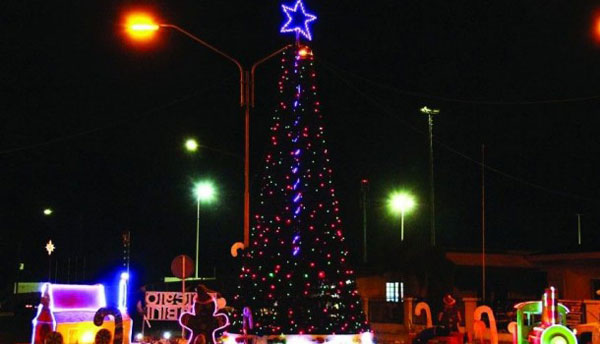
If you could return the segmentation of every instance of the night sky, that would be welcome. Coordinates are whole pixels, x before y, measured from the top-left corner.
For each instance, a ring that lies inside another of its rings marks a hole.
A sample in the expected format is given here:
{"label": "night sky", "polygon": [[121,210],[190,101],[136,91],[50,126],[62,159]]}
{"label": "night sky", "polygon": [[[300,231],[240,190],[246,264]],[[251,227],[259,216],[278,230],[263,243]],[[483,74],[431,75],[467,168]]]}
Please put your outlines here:
{"label": "night sky", "polygon": [[[418,208],[406,217],[406,240],[409,245],[424,245],[429,237],[429,153],[426,117],[418,111],[424,105],[442,110],[434,120],[434,157],[437,237],[441,247],[477,250],[481,239],[481,149],[485,145],[486,232],[489,249],[549,251],[571,249],[577,245],[577,213],[581,213],[584,245],[597,248],[600,202],[598,115],[600,96],[600,47],[593,35],[594,19],[600,9],[599,1],[328,1],[306,0],[306,7],[317,15],[311,44],[316,57],[319,89],[346,235],[355,262],[360,261],[362,240],[360,179],[369,179],[368,234],[375,260],[398,248],[399,220],[386,214],[385,199],[393,188],[409,189],[418,199]],[[279,1],[184,1],[156,2],[108,1],[10,1],[2,2],[0,144],[0,287],[9,289],[20,261],[25,263],[24,281],[48,278],[48,258],[43,246],[51,238],[55,244],[59,281],[82,279],[84,257],[87,281],[112,275],[121,262],[120,233],[129,230],[132,235],[132,265],[140,281],[155,281],[169,273],[171,259],[182,252],[194,256],[196,204],[190,189],[197,178],[211,178],[219,187],[219,203],[201,208],[201,271],[229,272],[236,267],[228,247],[242,239],[243,179],[243,117],[239,104],[238,73],[235,65],[174,31],[161,31],[156,42],[142,46],[129,44],[121,27],[124,11],[141,6],[160,14],[161,21],[179,25],[249,65],[294,40],[278,32],[283,19]],[[278,102],[276,80],[279,63],[276,58],[259,67],[256,78],[257,104],[251,115],[251,194],[258,189],[272,111]],[[182,142],[192,135],[204,146],[195,155],[184,151]],[[45,206],[55,210],[51,217],[42,216]]]}

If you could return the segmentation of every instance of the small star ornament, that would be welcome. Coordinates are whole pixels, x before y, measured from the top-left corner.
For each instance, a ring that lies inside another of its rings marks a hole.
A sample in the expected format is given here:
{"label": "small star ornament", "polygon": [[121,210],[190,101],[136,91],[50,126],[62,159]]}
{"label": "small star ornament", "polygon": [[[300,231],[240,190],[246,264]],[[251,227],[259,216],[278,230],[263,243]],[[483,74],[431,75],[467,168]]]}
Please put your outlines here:
{"label": "small star ornament", "polygon": [[293,7],[284,5],[282,5],[283,12],[286,14],[287,20],[281,28],[281,33],[295,32],[298,35],[303,35],[308,41],[312,40],[311,33],[308,24],[317,19],[317,17],[310,13],[306,12],[302,0],[297,0]]}
{"label": "small star ornament", "polygon": [[51,255],[52,253],[55,249],[55,247],[51,240],[50,240],[45,247],[48,253],[48,255]]}

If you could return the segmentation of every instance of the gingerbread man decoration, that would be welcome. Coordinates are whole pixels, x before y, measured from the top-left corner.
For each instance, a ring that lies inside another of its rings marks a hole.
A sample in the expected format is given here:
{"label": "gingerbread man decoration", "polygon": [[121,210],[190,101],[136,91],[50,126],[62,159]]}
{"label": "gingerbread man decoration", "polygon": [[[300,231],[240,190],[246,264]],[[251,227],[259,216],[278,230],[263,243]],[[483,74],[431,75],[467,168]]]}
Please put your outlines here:
{"label": "gingerbread man decoration", "polygon": [[196,296],[194,302],[192,313],[182,313],[179,320],[180,324],[186,329],[192,333],[188,340],[188,344],[202,344],[209,343],[216,344],[217,332],[229,326],[229,319],[224,313],[218,313],[218,309],[225,307],[225,299],[221,298],[217,298],[217,292],[208,289],[203,285],[199,285],[196,289]]}

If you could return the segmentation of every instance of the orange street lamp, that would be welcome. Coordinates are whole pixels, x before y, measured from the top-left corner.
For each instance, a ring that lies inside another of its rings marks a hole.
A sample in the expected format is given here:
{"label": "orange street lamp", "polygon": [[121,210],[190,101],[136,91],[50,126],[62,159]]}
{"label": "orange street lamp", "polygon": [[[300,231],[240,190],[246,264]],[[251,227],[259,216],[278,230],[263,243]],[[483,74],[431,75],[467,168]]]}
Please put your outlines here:
{"label": "orange street lamp", "polygon": [[222,51],[189,32],[176,25],[165,23],[156,23],[148,14],[133,14],[126,20],[127,31],[134,39],[137,37],[142,40],[146,40],[152,38],[159,28],[167,28],[175,30],[196,42],[206,47],[235,64],[239,71],[240,75],[240,106],[244,109],[245,127],[244,180],[244,248],[249,247],[249,224],[250,212],[249,189],[249,125],[250,107],[254,107],[254,77],[256,68],[264,62],[276,56],[292,45],[286,45],[254,63],[250,69],[245,69],[239,61]]}
{"label": "orange street lamp", "polygon": [[133,13],[127,17],[125,27],[129,36],[134,40],[139,41],[146,41],[151,40],[159,29],[159,25],[156,23],[151,15],[144,13]]}
{"label": "orange street lamp", "polygon": [[594,32],[597,41],[600,41],[600,14],[595,20]]}

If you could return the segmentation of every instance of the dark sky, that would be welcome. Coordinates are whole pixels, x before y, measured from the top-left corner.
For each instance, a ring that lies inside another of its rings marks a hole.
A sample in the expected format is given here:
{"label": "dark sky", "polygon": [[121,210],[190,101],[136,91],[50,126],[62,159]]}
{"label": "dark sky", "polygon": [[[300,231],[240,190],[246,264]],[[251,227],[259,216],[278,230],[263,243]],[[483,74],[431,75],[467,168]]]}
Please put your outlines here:
{"label": "dark sky", "polygon": [[[390,190],[401,187],[411,190],[419,200],[418,208],[406,218],[406,235],[411,245],[422,245],[429,237],[427,120],[418,110],[425,105],[442,109],[434,122],[436,213],[439,244],[445,247],[477,249],[481,237],[481,144],[486,146],[486,229],[491,249],[552,250],[576,245],[576,213],[582,213],[583,240],[591,246],[598,244],[600,185],[598,174],[600,143],[597,132],[600,94],[600,48],[592,34],[593,19],[600,7],[599,1],[309,1],[305,5],[319,17],[312,28],[320,94],[345,229],[355,261],[361,256],[360,178],[369,178],[369,234],[372,250],[384,253],[395,250],[399,237],[399,221],[386,215],[385,200]],[[209,176],[219,185],[219,204],[201,209],[201,267],[209,272],[214,264],[222,271],[232,267],[229,246],[242,239],[243,119],[238,103],[238,73],[232,63],[173,31],[160,32],[156,44],[134,48],[122,35],[122,12],[141,3],[159,14],[163,21],[179,25],[241,60],[247,66],[290,42],[292,37],[278,34],[282,18],[279,1],[182,1],[137,3],[129,1],[13,1],[2,1],[0,147],[0,276],[13,276],[19,261],[26,262],[25,279],[34,280],[47,276],[48,260],[43,247],[50,237],[56,245],[60,279],[66,279],[67,263],[71,258],[71,278],[80,278],[84,256],[88,279],[111,274],[121,261],[120,232],[130,230],[133,236],[132,262],[142,279],[153,280],[168,274],[171,258],[181,253],[194,254],[195,203],[190,190],[194,179]],[[272,110],[278,101],[276,91],[277,59],[261,65],[257,73],[257,105],[252,114],[252,189],[256,190]],[[196,136],[205,147],[193,156],[181,148],[186,136]],[[56,211],[50,218],[41,214],[47,205]]]}

